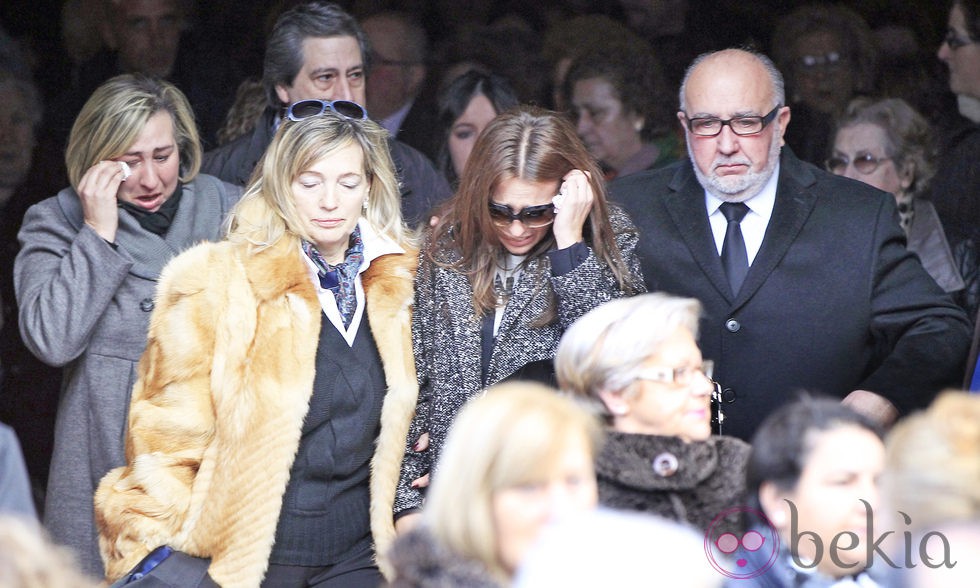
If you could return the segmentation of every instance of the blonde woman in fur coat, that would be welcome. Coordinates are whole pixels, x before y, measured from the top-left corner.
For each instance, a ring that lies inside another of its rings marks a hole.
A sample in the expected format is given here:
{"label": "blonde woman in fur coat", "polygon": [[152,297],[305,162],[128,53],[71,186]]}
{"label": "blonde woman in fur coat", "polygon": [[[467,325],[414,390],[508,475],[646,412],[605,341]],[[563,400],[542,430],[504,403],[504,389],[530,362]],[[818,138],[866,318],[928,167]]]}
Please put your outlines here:
{"label": "blonde woman in fur coat", "polygon": [[126,447],[128,465],[109,472],[95,495],[101,547],[109,581],[122,577],[156,547],[167,544],[182,557],[208,561],[208,577],[223,587],[377,586],[383,580],[373,557],[393,538],[392,505],[403,445],[418,392],[409,329],[417,255],[401,223],[396,179],[382,130],[354,102],[309,100],[293,103],[242,201],[234,211],[227,241],[192,248],[165,269],[132,400]]}

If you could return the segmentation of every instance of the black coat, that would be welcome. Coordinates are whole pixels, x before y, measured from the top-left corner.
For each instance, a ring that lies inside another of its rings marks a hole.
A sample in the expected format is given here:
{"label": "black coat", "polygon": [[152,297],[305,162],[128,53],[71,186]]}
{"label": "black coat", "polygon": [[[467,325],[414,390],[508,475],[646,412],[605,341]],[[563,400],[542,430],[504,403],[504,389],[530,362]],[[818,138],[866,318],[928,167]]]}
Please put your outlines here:
{"label": "black coat", "polygon": [[640,230],[639,254],[649,290],[699,298],[704,306],[700,342],[704,356],[716,362],[715,378],[723,387],[724,433],[748,439],[763,418],[801,389],[842,397],[857,389],[869,390],[887,398],[903,414],[928,404],[940,388],[959,385],[970,340],[970,323],[961,309],[938,287],[915,256],[907,252],[893,196],[862,183],[830,174],[797,159],[789,149],[783,148],[774,207],[763,243],[737,296],[732,296],[711,232],[702,188],[688,160],[658,170],[631,175],[610,185],[613,199],[622,203]]}

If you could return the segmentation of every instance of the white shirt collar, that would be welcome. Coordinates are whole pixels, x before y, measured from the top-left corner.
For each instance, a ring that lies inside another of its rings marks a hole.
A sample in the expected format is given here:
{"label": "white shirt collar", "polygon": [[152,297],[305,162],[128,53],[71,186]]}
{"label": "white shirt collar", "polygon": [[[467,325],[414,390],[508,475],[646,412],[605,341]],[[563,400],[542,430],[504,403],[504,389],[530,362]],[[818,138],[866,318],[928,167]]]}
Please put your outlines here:
{"label": "white shirt collar", "polygon": [[309,271],[309,276],[315,287],[321,307],[329,320],[343,337],[349,346],[353,346],[354,340],[363,316],[365,298],[360,276],[370,265],[371,261],[387,254],[400,254],[405,253],[404,249],[392,239],[381,233],[369,222],[363,218],[358,221],[362,238],[364,260],[360,267],[355,283],[357,306],[349,328],[345,329],[333,293],[329,290],[321,288],[318,276],[318,270],[310,258],[300,249],[300,254],[305,261]]}
{"label": "white shirt collar", "polygon": [[[743,202],[749,207],[749,212],[743,219],[740,224],[750,265],[754,260],[761,247],[773,211],[778,184],[780,166],[778,162],[772,174],[759,193]],[[704,194],[706,212],[719,255],[722,249],[727,228],[727,222],[718,208],[724,201],[711,194],[705,189]]]}

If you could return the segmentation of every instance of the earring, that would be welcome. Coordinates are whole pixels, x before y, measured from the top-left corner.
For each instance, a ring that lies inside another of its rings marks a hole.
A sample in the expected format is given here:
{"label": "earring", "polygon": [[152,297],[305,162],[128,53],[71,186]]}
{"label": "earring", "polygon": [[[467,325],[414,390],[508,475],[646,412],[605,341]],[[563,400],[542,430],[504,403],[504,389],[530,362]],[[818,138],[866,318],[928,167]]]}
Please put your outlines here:
{"label": "earring", "polygon": [[362,205],[362,209],[365,210],[367,210],[368,206],[368,200],[366,197],[363,201]]}

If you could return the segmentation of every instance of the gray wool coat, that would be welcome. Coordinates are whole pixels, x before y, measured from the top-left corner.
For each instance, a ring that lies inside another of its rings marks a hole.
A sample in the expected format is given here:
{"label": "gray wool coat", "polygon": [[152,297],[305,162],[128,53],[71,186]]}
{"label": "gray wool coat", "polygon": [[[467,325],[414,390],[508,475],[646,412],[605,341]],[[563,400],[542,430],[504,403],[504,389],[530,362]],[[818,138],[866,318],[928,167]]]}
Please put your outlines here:
{"label": "gray wool coat", "polygon": [[[412,481],[430,471],[437,461],[450,426],[464,403],[483,391],[482,370],[481,321],[475,317],[472,305],[473,291],[467,277],[461,273],[435,264],[423,253],[416,278],[416,297],[413,318],[413,344],[419,381],[419,403],[410,429],[395,501],[394,513],[422,506],[422,492],[410,486]],[[588,257],[570,272],[559,277],[552,274],[549,256],[543,255],[530,261],[524,270],[504,311],[487,368],[486,386],[502,381],[527,364],[553,360],[561,335],[578,318],[606,301],[627,295],[620,288],[610,269],[589,249]],[[638,291],[644,291],[642,272],[636,255],[637,233],[628,215],[616,207],[610,207],[610,219],[622,257],[632,277],[633,287]],[[557,319],[546,326],[531,326],[548,305],[553,294],[557,301]],[[413,451],[412,445],[423,432],[429,432],[429,449],[422,452]],[[444,250],[450,262],[455,254],[448,246]]]}
{"label": "gray wool coat", "polygon": [[104,569],[99,555],[93,512],[93,495],[100,480],[110,469],[125,465],[124,438],[131,390],[135,381],[136,365],[144,349],[157,281],[163,267],[180,252],[201,241],[219,239],[225,217],[240,195],[242,189],[203,174],[184,186],[179,208],[165,237],[144,230],[133,216],[121,211],[114,248],[84,223],[79,197],[71,187],[29,208],[18,236],[22,246],[15,262],[14,276],[22,338],[29,349],[46,364],[65,366],[43,522],[54,540],[73,548],[85,571],[102,578]]}

